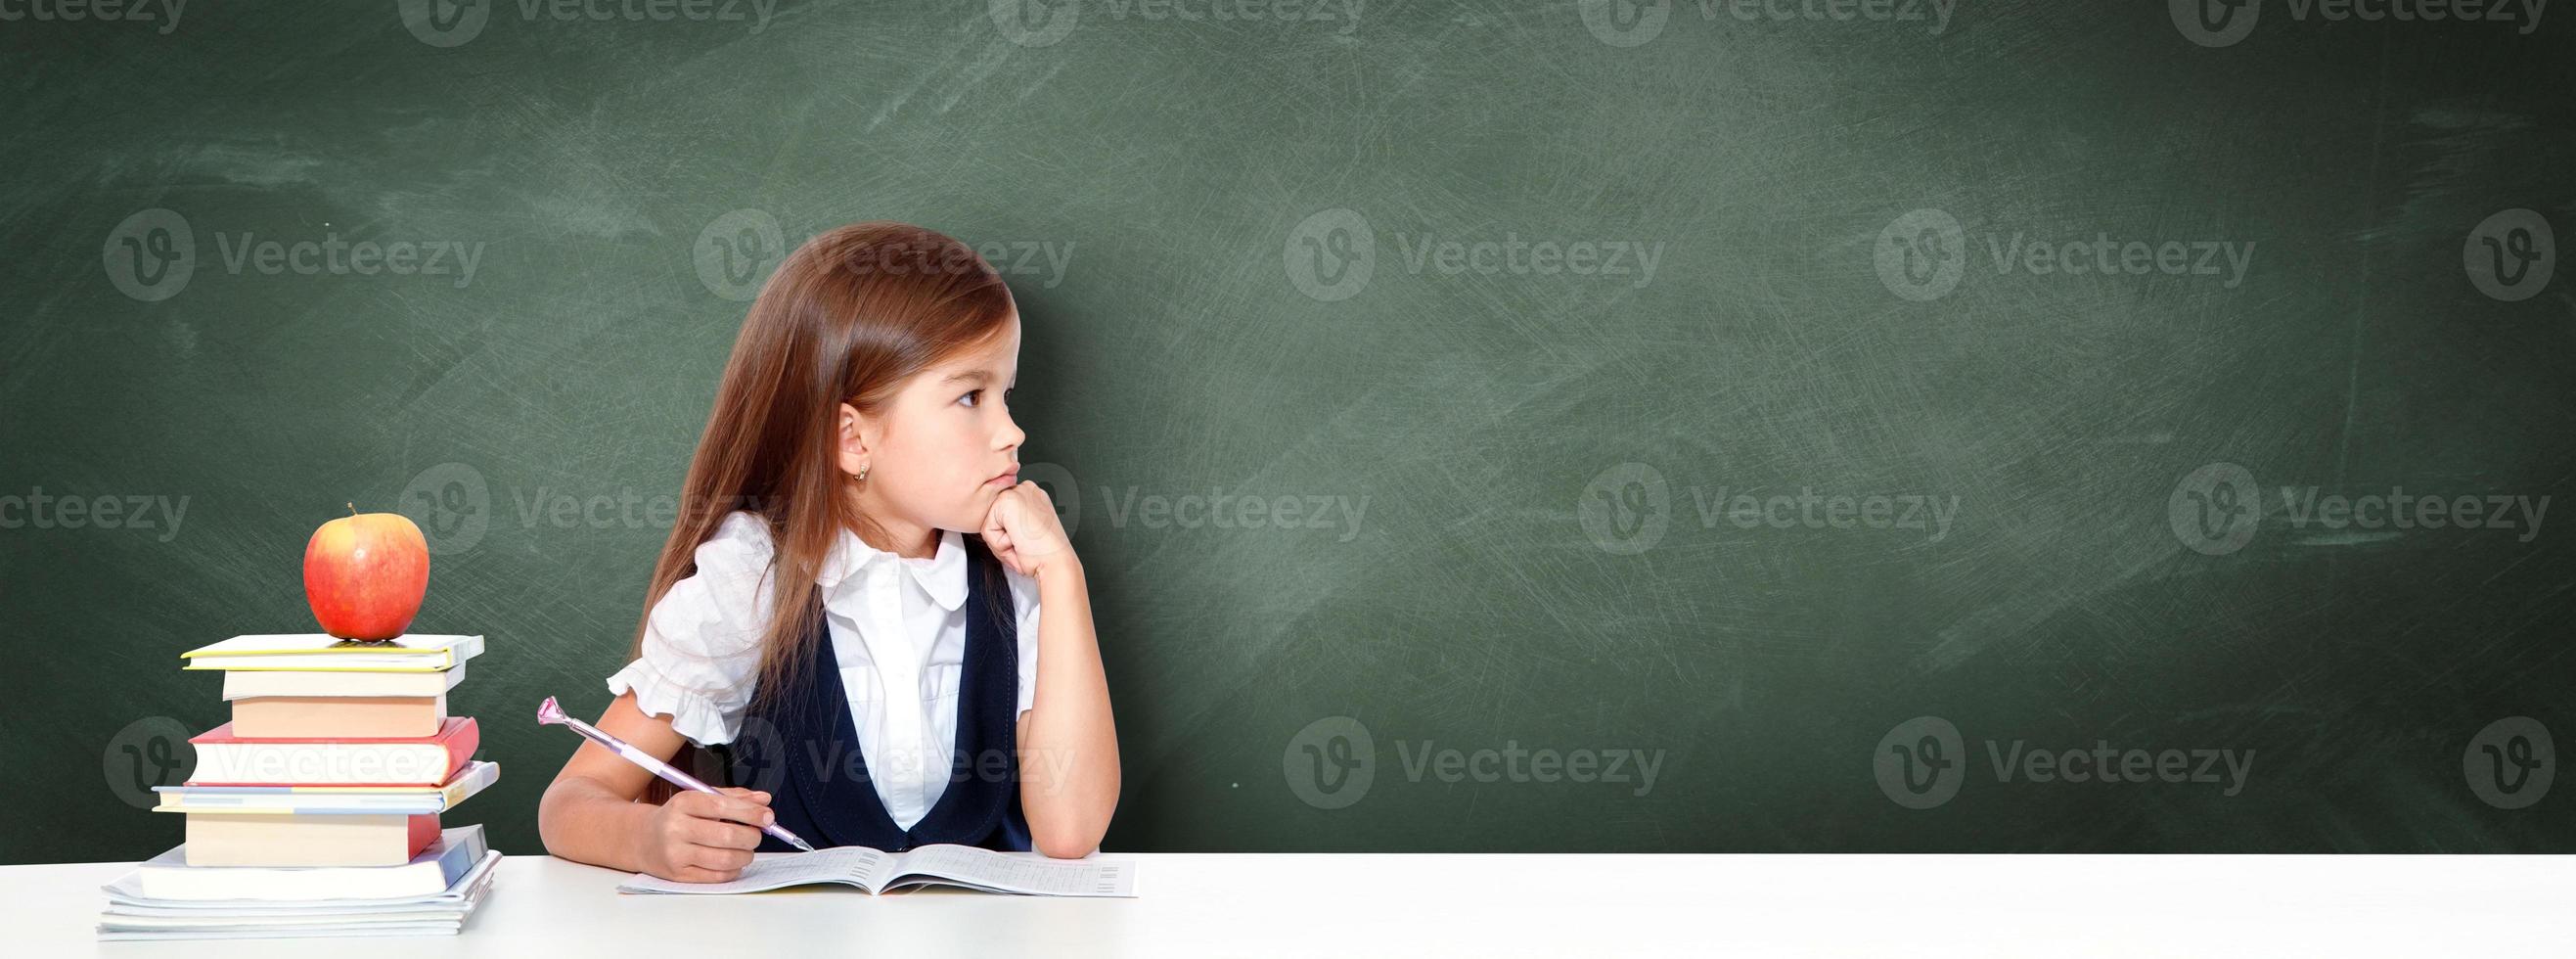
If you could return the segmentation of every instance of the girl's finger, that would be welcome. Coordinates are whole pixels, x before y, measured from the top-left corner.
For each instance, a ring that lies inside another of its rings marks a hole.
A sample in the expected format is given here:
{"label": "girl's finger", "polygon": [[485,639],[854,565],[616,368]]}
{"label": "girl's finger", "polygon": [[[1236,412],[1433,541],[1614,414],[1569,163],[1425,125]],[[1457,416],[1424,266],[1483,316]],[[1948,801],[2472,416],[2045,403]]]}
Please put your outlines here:
{"label": "girl's finger", "polygon": [[700,884],[730,882],[739,877],[739,870],[720,872],[693,865],[683,865],[676,870],[675,880],[684,883]]}
{"label": "girl's finger", "polygon": [[1052,501],[1044,487],[1033,481],[1024,480],[1004,495],[1013,497],[1007,506],[998,500],[991,514],[998,523],[1006,528],[1026,534],[1020,537],[1030,548],[1019,550],[1024,556],[1052,553],[1063,536]]}
{"label": "girl's finger", "polygon": [[748,850],[757,848],[761,842],[762,832],[747,826],[712,820],[700,820],[688,834],[689,841],[698,847],[708,848]]}
{"label": "girl's finger", "polygon": [[1052,505],[1046,501],[1043,489],[1032,481],[1023,481],[1011,490],[1011,503],[1008,511],[1004,516],[1004,523],[1011,528],[1024,528],[1041,521],[1037,518],[1043,513],[1052,517]]}
{"label": "girl's finger", "polygon": [[737,872],[754,861],[753,851],[741,849],[699,846],[693,848],[693,855],[691,864],[715,872]]}
{"label": "girl's finger", "polygon": [[1031,480],[1022,480],[1014,487],[1014,491],[1025,491],[1028,505],[1053,512],[1051,496],[1047,492],[1044,487]]}

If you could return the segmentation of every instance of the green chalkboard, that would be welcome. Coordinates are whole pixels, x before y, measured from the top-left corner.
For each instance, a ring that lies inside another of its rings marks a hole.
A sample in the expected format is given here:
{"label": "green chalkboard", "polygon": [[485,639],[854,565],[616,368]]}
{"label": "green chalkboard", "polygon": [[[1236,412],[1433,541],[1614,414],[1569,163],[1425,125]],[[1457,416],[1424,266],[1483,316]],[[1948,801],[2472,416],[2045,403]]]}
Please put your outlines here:
{"label": "green chalkboard", "polygon": [[502,782],[454,813],[511,853],[537,853],[536,800],[576,741],[531,719],[542,696],[595,715],[637,623],[650,564],[747,298],[787,246],[847,221],[909,220],[977,244],[1008,277],[1027,321],[1016,412],[1089,572],[1124,754],[1125,792],[1107,847],[1128,850],[2576,852],[2575,786],[2550,783],[2571,749],[2576,605],[2576,276],[2558,276],[2576,217],[2575,31],[2549,21],[2362,21],[2310,4],[1393,2],[563,5],[531,3],[134,6],[142,21],[28,17],[0,24],[9,64],[0,149],[0,644],[0,863],[145,858],[178,841],[180,822],[142,808],[185,756],[177,741],[226,719],[215,676],[179,672],[178,652],[235,634],[308,629],[298,562],[307,534],[350,502],[417,516],[437,549],[421,629],[489,637],[452,709],[479,718]]}

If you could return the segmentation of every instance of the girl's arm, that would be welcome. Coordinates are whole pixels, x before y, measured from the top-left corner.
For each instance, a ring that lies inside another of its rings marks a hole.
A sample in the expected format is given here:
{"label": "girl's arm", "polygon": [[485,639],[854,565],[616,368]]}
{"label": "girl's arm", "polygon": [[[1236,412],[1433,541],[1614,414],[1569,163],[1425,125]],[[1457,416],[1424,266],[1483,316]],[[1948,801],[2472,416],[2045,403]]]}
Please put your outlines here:
{"label": "girl's arm", "polygon": [[[637,801],[655,779],[651,773],[586,738],[540,799],[539,827],[547,851],[557,857],[630,872],[643,872],[681,882],[723,882],[736,877],[760,839],[755,824],[767,824],[766,794],[727,788],[723,797],[683,790],[661,804]],[[666,761],[684,742],[667,717],[641,714],[630,693],[619,696],[594,726]]]}
{"label": "girl's arm", "polygon": [[1037,679],[1033,708],[1018,721],[1022,805],[1038,852],[1053,858],[1081,858],[1096,850],[1114,811],[1120,788],[1120,766],[1110,701],[1095,634],[1083,568],[1069,548],[1048,555],[1032,564],[1039,595]]}

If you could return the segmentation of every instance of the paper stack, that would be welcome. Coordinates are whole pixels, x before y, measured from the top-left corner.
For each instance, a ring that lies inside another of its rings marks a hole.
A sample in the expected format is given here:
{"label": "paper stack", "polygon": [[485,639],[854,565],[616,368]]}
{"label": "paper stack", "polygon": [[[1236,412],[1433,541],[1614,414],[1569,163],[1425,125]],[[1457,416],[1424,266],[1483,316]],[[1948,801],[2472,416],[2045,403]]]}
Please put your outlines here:
{"label": "paper stack", "polygon": [[489,850],[480,824],[446,829],[441,837],[404,865],[388,867],[204,867],[187,865],[183,846],[171,849],[104,888],[109,900],[97,931],[101,940],[134,940],[429,935],[456,934],[487,893],[502,854]]}
{"label": "paper stack", "polygon": [[191,739],[197,756],[194,773],[184,786],[162,787],[159,811],[186,816],[186,841],[112,884],[99,930],[101,939],[136,939],[453,934],[482,899],[501,854],[488,849],[480,826],[441,829],[440,815],[497,780],[498,764],[471,760],[480,734],[473,718],[447,716],[447,695],[484,644],[481,636],[409,635],[375,643],[316,635],[241,636],[182,654],[190,670],[222,670],[233,721]]}

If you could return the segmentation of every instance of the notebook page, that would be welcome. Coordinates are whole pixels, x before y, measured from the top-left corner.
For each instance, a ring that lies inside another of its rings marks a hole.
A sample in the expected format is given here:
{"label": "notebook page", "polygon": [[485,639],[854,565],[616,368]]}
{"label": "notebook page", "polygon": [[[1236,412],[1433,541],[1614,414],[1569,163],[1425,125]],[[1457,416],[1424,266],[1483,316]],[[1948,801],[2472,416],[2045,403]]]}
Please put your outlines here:
{"label": "notebook page", "polygon": [[941,844],[921,847],[895,857],[893,867],[901,884],[908,885],[923,877],[936,877],[991,891],[1060,896],[1134,896],[1134,862],[1122,859],[1096,857],[1082,860],[1051,859],[1032,853],[1006,853],[966,846]]}
{"label": "notebook page", "polygon": [[887,857],[881,851],[856,846],[827,849],[810,853],[772,854],[759,857],[734,880],[721,883],[683,883],[639,873],[617,887],[619,892],[689,894],[726,894],[763,891],[798,885],[834,882],[869,888]]}

